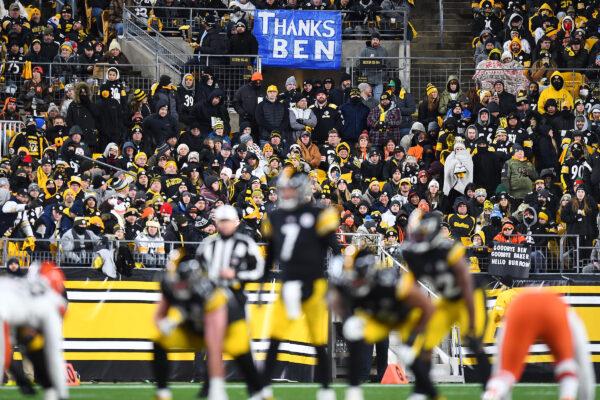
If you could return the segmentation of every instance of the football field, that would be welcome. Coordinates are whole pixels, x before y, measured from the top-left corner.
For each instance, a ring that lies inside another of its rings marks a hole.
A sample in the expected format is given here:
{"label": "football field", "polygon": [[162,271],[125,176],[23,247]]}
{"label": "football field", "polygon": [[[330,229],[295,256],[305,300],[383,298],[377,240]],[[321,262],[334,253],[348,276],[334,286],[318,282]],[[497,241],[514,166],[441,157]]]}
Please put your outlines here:
{"label": "football field", "polygon": [[[71,399],[100,400],[153,400],[154,388],[149,384],[120,384],[84,384],[70,389]],[[557,399],[557,385],[551,384],[520,384],[513,393],[513,400],[528,400]],[[364,386],[365,400],[373,400],[404,399],[408,396],[411,385],[381,385],[373,384]],[[318,386],[309,384],[280,384],[275,386],[274,391],[277,400],[313,400]],[[453,400],[479,400],[481,393],[480,385],[468,384],[447,384],[438,386],[442,394]],[[195,399],[199,388],[199,384],[174,384],[172,387],[174,399],[190,400]],[[32,397],[22,396],[15,387],[1,387],[0,392],[0,399],[18,400],[23,399],[42,399],[42,394]],[[244,386],[240,384],[228,384],[229,400],[240,400],[247,399]],[[335,385],[338,400],[343,399],[344,385]],[[600,399],[598,392],[595,399]]]}

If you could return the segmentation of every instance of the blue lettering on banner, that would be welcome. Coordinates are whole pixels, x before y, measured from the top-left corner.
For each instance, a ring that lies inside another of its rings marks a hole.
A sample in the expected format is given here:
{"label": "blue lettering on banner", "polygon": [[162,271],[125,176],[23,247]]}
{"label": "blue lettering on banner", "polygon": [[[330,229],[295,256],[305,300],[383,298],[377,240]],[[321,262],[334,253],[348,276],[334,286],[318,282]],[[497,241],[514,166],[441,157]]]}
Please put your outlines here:
{"label": "blue lettering on banner", "polygon": [[304,69],[339,69],[341,64],[342,49],[341,24],[341,13],[336,11],[256,10],[253,34],[257,38],[262,65],[271,66],[290,67]]}

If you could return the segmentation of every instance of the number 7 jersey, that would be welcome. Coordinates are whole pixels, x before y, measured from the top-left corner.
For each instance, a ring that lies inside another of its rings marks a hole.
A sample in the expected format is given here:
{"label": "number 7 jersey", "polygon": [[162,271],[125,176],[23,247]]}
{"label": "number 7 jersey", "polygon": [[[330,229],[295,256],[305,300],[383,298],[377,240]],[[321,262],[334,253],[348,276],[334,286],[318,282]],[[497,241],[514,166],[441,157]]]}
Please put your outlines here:
{"label": "number 7 jersey", "polygon": [[321,208],[307,203],[293,210],[277,209],[265,217],[261,225],[262,234],[268,243],[267,256],[267,265],[274,263],[279,265],[283,281],[298,280],[308,282],[325,276],[327,250],[331,247],[334,254],[340,254],[340,248],[336,236],[336,231],[339,226],[339,217],[337,211],[333,208]]}

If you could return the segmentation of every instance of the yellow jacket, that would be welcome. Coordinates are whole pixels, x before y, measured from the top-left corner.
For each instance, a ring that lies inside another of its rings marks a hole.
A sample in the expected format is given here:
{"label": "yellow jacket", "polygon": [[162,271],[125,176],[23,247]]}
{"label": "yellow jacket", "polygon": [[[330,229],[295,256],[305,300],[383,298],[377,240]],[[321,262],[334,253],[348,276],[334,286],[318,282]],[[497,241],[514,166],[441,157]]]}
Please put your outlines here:
{"label": "yellow jacket", "polygon": [[[558,107],[558,111],[562,111],[565,107],[568,109],[573,109],[574,105],[573,98],[566,88],[566,84],[563,84],[563,87],[558,91],[551,86],[548,87],[541,92],[538,102],[538,111],[541,115],[545,113],[544,107],[546,103],[549,99],[555,99]],[[551,76],[550,81],[555,76],[562,76],[561,72],[555,71]]]}

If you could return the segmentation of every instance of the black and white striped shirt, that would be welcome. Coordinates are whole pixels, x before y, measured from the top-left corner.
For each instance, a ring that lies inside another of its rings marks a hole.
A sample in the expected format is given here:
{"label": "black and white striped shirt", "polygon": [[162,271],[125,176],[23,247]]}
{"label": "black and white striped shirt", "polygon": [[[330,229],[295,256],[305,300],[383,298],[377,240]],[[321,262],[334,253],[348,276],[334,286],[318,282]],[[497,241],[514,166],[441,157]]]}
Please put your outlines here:
{"label": "black and white striped shirt", "polygon": [[206,238],[199,246],[196,254],[204,268],[206,268],[209,279],[217,282],[221,281],[220,276],[221,269],[230,268],[236,270],[236,279],[242,282],[253,281],[257,281],[263,276],[265,263],[258,246],[251,237],[241,233],[237,232],[229,238],[223,238],[217,234]]}

